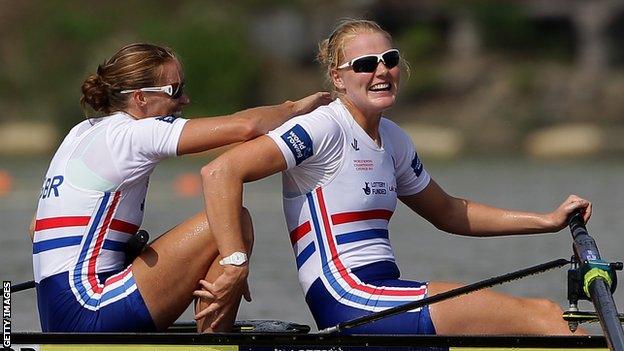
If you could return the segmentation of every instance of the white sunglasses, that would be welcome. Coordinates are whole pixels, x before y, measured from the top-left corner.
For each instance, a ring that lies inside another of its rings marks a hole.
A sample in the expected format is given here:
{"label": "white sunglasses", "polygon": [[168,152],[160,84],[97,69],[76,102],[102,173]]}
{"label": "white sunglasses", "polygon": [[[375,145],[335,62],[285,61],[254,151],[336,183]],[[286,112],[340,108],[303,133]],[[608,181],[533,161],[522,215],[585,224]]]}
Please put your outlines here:
{"label": "white sunglasses", "polygon": [[151,87],[146,87],[138,89],[133,89],[123,90],[119,93],[125,94],[134,92],[138,91],[147,92],[161,92],[165,93],[174,99],[178,98],[183,94],[184,82],[180,83],[174,83],[167,85],[163,86]]}
{"label": "white sunglasses", "polygon": [[357,57],[337,67],[337,69],[343,69],[351,66],[354,72],[358,73],[362,72],[367,73],[372,73],[377,69],[379,62],[383,62],[385,66],[389,69],[396,67],[400,61],[400,54],[398,49],[391,49],[379,54],[369,54]]}

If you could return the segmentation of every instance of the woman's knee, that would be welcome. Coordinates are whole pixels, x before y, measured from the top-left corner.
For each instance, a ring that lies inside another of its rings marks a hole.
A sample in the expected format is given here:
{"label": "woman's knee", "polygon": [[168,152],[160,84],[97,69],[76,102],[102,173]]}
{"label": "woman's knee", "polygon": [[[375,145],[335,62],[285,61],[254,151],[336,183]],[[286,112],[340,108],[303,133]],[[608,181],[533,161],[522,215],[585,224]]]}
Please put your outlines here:
{"label": "woman's knee", "polygon": [[546,315],[551,316],[556,316],[557,318],[561,318],[563,312],[560,306],[556,303],[551,300],[543,298],[538,298],[533,300],[534,304],[536,304],[536,310],[541,311]]}
{"label": "woman's knee", "polygon": [[[548,299],[537,298],[531,300],[534,307],[534,312],[530,313],[535,317],[533,321],[538,333],[547,334],[555,334],[559,335],[570,334],[569,327],[562,317],[563,310],[561,308],[558,304]],[[579,330],[579,334],[584,334],[584,330]]]}

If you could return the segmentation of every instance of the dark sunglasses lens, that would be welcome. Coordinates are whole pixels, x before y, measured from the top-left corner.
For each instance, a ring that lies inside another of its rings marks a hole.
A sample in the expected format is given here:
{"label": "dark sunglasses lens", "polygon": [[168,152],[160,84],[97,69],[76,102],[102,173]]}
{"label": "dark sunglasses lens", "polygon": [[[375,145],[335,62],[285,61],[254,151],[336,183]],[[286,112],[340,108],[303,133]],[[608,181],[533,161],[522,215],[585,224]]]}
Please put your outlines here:
{"label": "dark sunglasses lens", "polygon": [[173,84],[172,85],[173,91],[171,96],[173,99],[177,99],[181,97],[184,92],[184,83],[175,83]]}
{"label": "dark sunglasses lens", "polygon": [[363,57],[358,59],[353,62],[352,67],[355,73],[356,72],[364,72],[368,73],[373,72],[375,71],[378,65],[378,61],[377,57],[373,56],[366,56],[368,57]]}
{"label": "dark sunglasses lens", "polygon": [[400,54],[396,51],[392,51],[383,55],[382,57],[386,67],[390,69],[395,67],[399,64],[400,58]]}

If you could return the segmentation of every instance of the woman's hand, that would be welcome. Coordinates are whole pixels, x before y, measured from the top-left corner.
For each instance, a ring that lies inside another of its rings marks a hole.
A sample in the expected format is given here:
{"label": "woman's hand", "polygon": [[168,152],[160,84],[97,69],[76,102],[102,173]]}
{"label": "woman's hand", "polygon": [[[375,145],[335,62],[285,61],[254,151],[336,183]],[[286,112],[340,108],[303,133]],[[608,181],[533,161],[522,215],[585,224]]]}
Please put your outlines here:
{"label": "woman's hand", "polygon": [[210,329],[221,329],[219,324],[222,320],[228,311],[237,308],[236,304],[239,304],[241,295],[245,298],[246,301],[252,301],[247,283],[248,267],[244,266],[241,267],[226,265],[222,274],[212,283],[205,280],[198,281],[202,289],[194,290],[193,295],[205,301],[209,305],[194,316],[196,320],[207,318],[211,322]]}
{"label": "woman's hand", "polygon": [[576,210],[580,210],[585,223],[589,221],[592,211],[592,203],[576,195],[570,195],[556,210],[546,215],[547,216],[553,231],[559,231],[567,226],[569,216]]}
{"label": "woman's hand", "polygon": [[308,113],[321,106],[329,104],[332,101],[330,93],[326,92],[318,92],[308,96],[294,102],[293,107],[295,113],[294,116],[300,115]]}

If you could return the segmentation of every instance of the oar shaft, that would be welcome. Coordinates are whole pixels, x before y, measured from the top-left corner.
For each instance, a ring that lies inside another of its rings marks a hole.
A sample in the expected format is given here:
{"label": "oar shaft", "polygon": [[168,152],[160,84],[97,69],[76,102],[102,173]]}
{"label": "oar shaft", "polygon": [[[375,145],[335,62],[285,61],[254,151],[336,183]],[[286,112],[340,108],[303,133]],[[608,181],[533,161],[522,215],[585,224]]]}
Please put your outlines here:
{"label": "oar shaft", "polygon": [[617,351],[624,351],[624,335],[616,306],[609,288],[603,279],[596,279],[590,286],[591,298],[599,317],[600,322],[609,346],[610,350]]}
{"label": "oar shaft", "polygon": [[[624,351],[624,331],[618,317],[618,312],[612,296],[609,284],[604,277],[598,276],[589,285],[589,289],[590,297],[595,307],[610,350],[615,351]],[[596,244],[594,240],[587,231],[581,212],[577,211],[569,218],[569,225],[574,242],[574,250],[582,266],[590,263],[589,262],[602,260]]]}
{"label": "oar shaft", "polygon": [[14,293],[19,292],[25,290],[31,289],[35,287],[35,281],[33,280],[13,285],[11,285],[11,293]]}
{"label": "oar shaft", "polygon": [[524,277],[530,275],[543,272],[554,268],[561,267],[569,263],[567,259],[558,259],[538,265],[484,280],[441,293],[430,297],[408,303],[385,310],[351,320],[320,331],[320,333],[331,333],[345,330],[376,321],[380,319],[435,303],[462,295]]}

